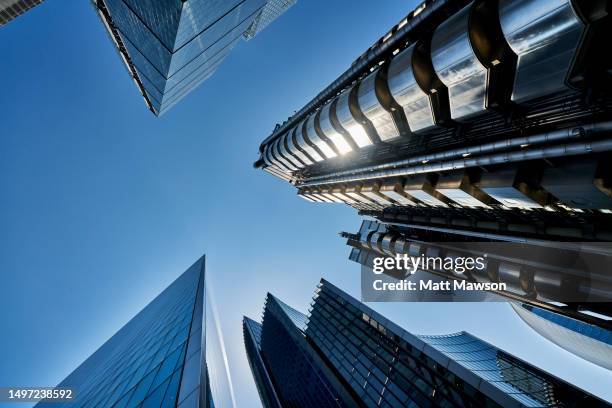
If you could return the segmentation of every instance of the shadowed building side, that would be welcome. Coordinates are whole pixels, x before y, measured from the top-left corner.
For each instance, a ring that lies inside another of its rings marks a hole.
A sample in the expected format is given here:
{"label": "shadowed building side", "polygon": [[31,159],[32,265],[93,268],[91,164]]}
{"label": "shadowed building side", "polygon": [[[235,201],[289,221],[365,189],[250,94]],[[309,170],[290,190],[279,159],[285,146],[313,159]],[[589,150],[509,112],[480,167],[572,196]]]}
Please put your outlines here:
{"label": "shadowed building side", "polygon": [[[319,407],[323,406],[362,407],[500,406],[507,407],[609,406],[606,403],[578,388],[465,332],[436,336],[415,335],[404,330],[325,280],[320,281],[308,317],[286,305],[272,295],[268,295],[261,324],[245,317],[243,321],[247,354],[260,395],[278,395],[280,406]],[[262,397],[264,407],[277,407],[272,402]],[[322,387],[315,392],[313,385]]]}

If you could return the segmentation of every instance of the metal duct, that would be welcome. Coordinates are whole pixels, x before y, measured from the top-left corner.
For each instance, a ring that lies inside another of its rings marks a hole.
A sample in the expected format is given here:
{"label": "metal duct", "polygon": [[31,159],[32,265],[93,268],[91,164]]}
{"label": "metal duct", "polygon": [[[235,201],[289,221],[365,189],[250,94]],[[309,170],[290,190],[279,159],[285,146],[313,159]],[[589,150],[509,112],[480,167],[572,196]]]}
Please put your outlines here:
{"label": "metal duct", "polygon": [[376,83],[378,74],[380,73],[380,69],[377,69],[362,80],[358,85],[357,98],[358,107],[366,118],[371,122],[381,140],[387,142],[401,137],[400,130],[396,124],[390,110],[388,111],[381,103],[377,95]]}
{"label": "metal duct", "polygon": [[331,120],[331,115],[330,111],[332,107],[336,100],[334,100],[323,107],[318,114],[319,123],[319,127],[321,131],[324,135],[326,137],[334,143],[339,153],[343,155],[353,150],[351,146],[346,140],[344,135],[337,131],[334,127]]}
{"label": "metal duct", "polygon": [[296,144],[302,151],[305,154],[310,158],[317,162],[323,161],[324,159],[321,154],[314,146],[309,140],[307,141],[304,135],[304,128],[307,120],[304,120],[298,124],[296,128],[295,135]]}
{"label": "metal duct", "polygon": [[392,169],[361,174],[358,176],[351,176],[326,179],[325,181],[306,182],[301,184],[306,186],[327,183],[332,183],[351,182],[375,179],[437,172],[460,169],[479,166],[485,166],[508,163],[557,157],[604,152],[612,150],[612,138],[598,141],[568,144],[543,148],[496,154],[492,155],[422,165],[396,169]]}
{"label": "metal duct", "polygon": [[369,135],[365,126],[354,116],[350,106],[350,95],[354,88],[353,87],[343,92],[337,99],[336,104],[336,115],[341,126],[351,137],[357,146],[361,148],[373,144],[373,141]]}
{"label": "metal duct", "polygon": [[286,134],[285,139],[285,146],[289,152],[291,154],[305,166],[308,166],[314,164],[314,161],[306,153],[301,151],[296,142],[296,136],[295,134],[297,130],[297,126],[292,129]]}
{"label": "metal duct", "polygon": [[[426,71],[426,67],[419,67],[415,52],[417,44],[413,44],[394,57],[391,61],[388,70],[388,83],[390,91],[394,99],[403,109],[411,132],[416,133],[426,132],[436,127],[433,102],[428,92],[430,88],[424,88],[417,80],[415,71],[419,69]],[[432,68],[431,75],[435,75]]]}
{"label": "metal duct", "polygon": [[546,144],[559,141],[571,139],[578,139],[590,133],[597,133],[607,131],[612,131],[612,122],[608,121],[598,123],[563,129],[542,133],[535,135],[508,139],[476,146],[456,149],[424,155],[415,156],[402,160],[384,164],[367,166],[354,170],[347,170],[309,178],[307,182],[312,182],[330,179],[332,177],[340,177],[350,175],[354,175],[399,167],[419,163],[423,163],[451,159],[459,157],[472,156],[501,151],[519,147],[527,148],[535,145]]}
{"label": "metal duct", "polygon": [[464,8],[440,25],[436,30],[432,38],[431,51],[432,62],[436,72],[441,81],[448,87],[450,106],[451,118],[455,120],[464,120],[470,117],[483,112],[486,108],[487,68],[480,62],[471,45],[469,34],[469,24],[473,3]]}
{"label": "metal duct", "polygon": [[404,187],[402,183],[398,181],[396,182],[390,181],[382,184],[378,192],[403,206],[412,206],[417,205],[408,195],[404,193]]}
{"label": "metal duct", "polygon": [[337,157],[336,153],[329,144],[320,137],[316,131],[315,126],[315,115],[313,114],[307,118],[305,126],[303,129],[304,138],[314,144],[319,150],[322,154],[325,159]]}
{"label": "metal duct", "polygon": [[503,33],[512,50],[518,55],[514,85],[511,99],[518,103],[523,103],[538,97],[566,89],[566,80],[572,65],[573,59],[585,28],[584,24],[579,18],[574,10],[570,0],[500,0],[499,9],[499,16]]}

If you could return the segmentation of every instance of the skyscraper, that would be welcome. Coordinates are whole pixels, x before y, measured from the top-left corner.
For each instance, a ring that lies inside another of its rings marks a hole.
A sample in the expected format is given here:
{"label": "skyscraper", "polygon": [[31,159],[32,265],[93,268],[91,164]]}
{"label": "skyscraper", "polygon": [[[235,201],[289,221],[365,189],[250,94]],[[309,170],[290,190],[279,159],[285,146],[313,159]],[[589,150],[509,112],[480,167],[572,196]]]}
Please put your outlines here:
{"label": "skyscraper", "polygon": [[245,317],[243,324],[247,354],[264,406],[336,407],[471,406],[533,407],[554,406],[608,406],[605,402],[465,332],[436,336],[422,336],[409,333],[323,279],[316,292],[308,317],[294,310],[273,296],[268,295],[261,325]]}
{"label": "skyscraper", "polygon": [[26,12],[32,8],[42,3],[44,0],[0,0],[0,27],[6,24],[20,15]]}
{"label": "skyscraper", "polygon": [[[294,115],[281,124],[260,144],[260,157],[254,165],[297,186],[298,195],[308,201],[346,204],[379,221],[370,237],[380,241],[380,253],[407,250],[411,244],[468,241],[524,244],[535,250],[555,248],[560,254],[592,252],[612,258],[612,249],[591,244],[612,241],[612,95],[611,56],[605,51],[612,26],[609,11],[602,3],[564,0],[541,2],[535,0],[461,1],[429,0],[422,3],[357,58],[350,67]],[[566,269],[537,271],[526,267],[499,270],[491,279],[506,278],[518,289],[511,295],[527,303],[557,301],[561,314],[582,308],[611,315],[612,291],[608,285],[591,285],[607,304],[578,299],[572,307],[559,293],[579,279]],[[383,248],[396,241],[405,243],[404,247]],[[366,253],[371,241],[362,235]]]}
{"label": "skyscraper", "polygon": [[40,402],[37,407],[178,407],[234,407],[233,391],[224,358],[225,352],[221,336],[215,323],[215,313],[208,298],[205,281],[205,257],[203,256],[69,375],[57,387],[74,389],[75,399],[64,403],[54,402]]}
{"label": "skyscraper", "polygon": [[206,79],[210,77],[241,38],[250,39],[294,4],[296,0],[235,0],[223,2],[208,0],[165,0],[161,1],[145,0],[92,0],[131,75],[150,109],[156,116],[164,113]]}
{"label": "skyscraper", "polygon": [[538,307],[526,304],[512,304],[513,309],[530,327],[547,339],[570,352],[602,367],[612,370],[612,330],[608,327],[602,327],[579,320]]}

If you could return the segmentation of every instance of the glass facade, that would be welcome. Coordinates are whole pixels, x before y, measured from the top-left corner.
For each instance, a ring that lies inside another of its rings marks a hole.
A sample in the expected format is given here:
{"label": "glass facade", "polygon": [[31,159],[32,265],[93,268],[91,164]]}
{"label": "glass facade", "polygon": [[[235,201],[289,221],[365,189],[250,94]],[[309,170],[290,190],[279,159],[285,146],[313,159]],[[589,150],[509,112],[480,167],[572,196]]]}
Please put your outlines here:
{"label": "glass facade", "polygon": [[230,381],[226,367],[219,367],[217,362],[208,360],[209,355],[224,356],[222,346],[214,317],[208,312],[210,308],[205,286],[205,258],[202,257],[67,377],[57,387],[74,388],[75,400],[63,403],[41,401],[36,407],[110,407],[117,408],[140,407],[195,407],[234,406]]}
{"label": "glass facade", "polygon": [[164,113],[207,78],[211,76],[238,41],[249,30],[254,35],[270,22],[293,4],[277,0],[233,0],[229,1],[211,0],[94,0],[95,5],[129,70],[140,89],[149,108],[157,115]]}
{"label": "glass facade", "polygon": [[[303,399],[303,395],[312,395],[311,384],[307,373],[296,371],[307,366],[302,360],[295,360],[298,355],[310,354],[308,372],[316,371],[320,377],[318,384],[324,384],[338,395],[348,395],[353,401],[337,399],[336,406],[399,407],[479,407],[610,406],[595,397],[465,332],[438,336],[420,336],[409,333],[323,279],[316,292],[309,316],[297,319],[305,323],[304,330],[298,330],[296,325],[287,324],[295,319],[289,316],[300,314],[269,295],[261,325],[250,320],[249,327],[257,325],[253,333],[261,338],[260,345],[246,350],[252,365],[255,357],[261,357],[267,373],[272,380],[268,385],[282,396],[282,406],[318,407],[324,405]],[[294,327],[295,337],[283,335],[281,327]],[[254,375],[260,392],[265,385]],[[286,404],[289,397],[298,399]]]}
{"label": "glass facade", "polygon": [[26,12],[32,8],[42,3],[44,0],[0,0],[0,27],[6,24],[20,15]]}
{"label": "glass facade", "polygon": [[612,370],[612,331],[607,328],[592,324],[538,307],[526,304],[513,304],[512,307],[525,323],[545,338],[572,353],[599,366]]}
{"label": "glass facade", "polygon": [[[272,295],[267,296],[261,328],[251,332],[260,338],[254,345],[247,342],[247,354],[260,394],[268,394],[267,387],[272,386],[281,407],[355,407],[355,402],[348,394],[311,346],[304,334],[307,321],[306,316],[288,306]],[[253,327],[246,318],[242,327],[248,332]],[[261,374],[264,370],[271,382],[268,383],[261,381]],[[274,407],[274,405],[261,398],[266,407]],[[260,359],[261,367],[257,366]],[[245,341],[250,338],[245,335]]]}

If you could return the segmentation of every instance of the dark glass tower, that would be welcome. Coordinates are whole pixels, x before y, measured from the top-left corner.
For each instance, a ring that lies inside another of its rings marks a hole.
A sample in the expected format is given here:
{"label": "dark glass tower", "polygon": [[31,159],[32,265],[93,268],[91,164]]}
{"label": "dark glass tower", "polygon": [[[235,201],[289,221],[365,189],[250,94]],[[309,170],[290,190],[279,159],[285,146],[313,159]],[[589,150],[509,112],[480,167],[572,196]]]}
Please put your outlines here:
{"label": "dark glass tower", "polygon": [[[261,325],[245,317],[243,324],[248,358],[265,407],[320,407],[324,406],[347,407],[361,406],[372,407],[429,407],[434,406],[455,407],[544,407],[608,406],[605,402],[465,332],[438,336],[422,336],[409,333],[323,279],[318,288],[308,317],[287,306],[273,296],[268,294]],[[269,395],[275,395],[279,398],[270,403]]]}
{"label": "dark glass tower", "polygon": [[36,407],[112,407],[116,408],[139,407],[234,407],[232,389],[224,359],[223,343],[215,324],[215,315],[211,308],[206,291],[205,278],[205,259],[203,256],[57,386],[75,389],[76,399],[66,403],[50,402],[40,402]]}
{"label": "dark glass tower", "polygon": [[224,59],[241,38],[250,39],[272,21],[294,4],[296,0],[239,0],[223,1],[200,0],[92,0],[130,73],[140,90],[149,109],[157,115],[162,114],[214,73]]}
{"label": "dark glass tower", "polygon": [[26,12],[32,8],[42,3],[44,0],[0,0],[0,27],[6,24],[20,15]]}

